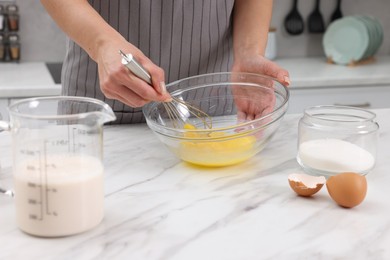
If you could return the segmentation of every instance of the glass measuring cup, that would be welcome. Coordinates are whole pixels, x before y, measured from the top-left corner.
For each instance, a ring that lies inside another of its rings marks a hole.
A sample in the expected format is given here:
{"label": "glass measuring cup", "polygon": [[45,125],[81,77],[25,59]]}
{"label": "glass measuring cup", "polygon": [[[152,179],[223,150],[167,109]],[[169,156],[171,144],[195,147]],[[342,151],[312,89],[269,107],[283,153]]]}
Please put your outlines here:
{"label": "glass measuring cup", "polygon": [[100,223],[103,217],[103,164],[102,160],[103,150],[103,123],[115,120],[115,116],[111,108],[103,102],[90,98],[57,96],[59,97],[44,97],[24,99],[9,106],[10,122],[0,121],[0,129],[12,131],[13,172],[15,195],[15,203],[17,223],[20,229],[29,234],[48,237],[63,236],[79,233],[91,229]]}

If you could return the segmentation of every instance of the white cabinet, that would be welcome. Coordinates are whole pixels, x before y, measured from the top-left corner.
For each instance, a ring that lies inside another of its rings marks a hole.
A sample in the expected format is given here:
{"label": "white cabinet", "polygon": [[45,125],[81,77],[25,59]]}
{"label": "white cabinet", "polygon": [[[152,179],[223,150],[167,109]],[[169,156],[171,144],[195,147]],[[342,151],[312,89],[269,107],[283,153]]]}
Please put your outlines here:
{"label": "white cabinet", "polygon": [[290,99],[288,113],[302,113],[306,107],[318,105],[341,105],[359,107],[368,109],[379,108],[386,108],[390,107],[390,86],[361,86],[344,86],[305,88],[297,88],[291,87],[290,92]]}

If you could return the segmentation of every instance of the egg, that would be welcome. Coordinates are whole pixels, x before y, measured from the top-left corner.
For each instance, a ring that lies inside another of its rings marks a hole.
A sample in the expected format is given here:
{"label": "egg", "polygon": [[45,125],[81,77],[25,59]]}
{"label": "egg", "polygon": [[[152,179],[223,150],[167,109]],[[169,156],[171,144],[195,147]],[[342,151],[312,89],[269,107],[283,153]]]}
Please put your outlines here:
{"label": "egg", "polygon": [[[199,133],[195,131],[189,131],[184,133],[184,137],[193,138],[193,141],[182,141],[177,152],[180,158],[184,161],[194,164],[209,167],[216,167],[232,165],[240,163],[252,157],[256,152],[255,148],[256,140],[255,136],[246,136],[240,133],[230,134],[223,132]],[[193,130],[197,128],[190,124],[185,124],[183,128],[187,130]]]}
{"label": "egg", "polygon": [[356,206],[360,204],[364,199],[366,195],[367,191],[367,182],[365,176],[361,175],[357,173],[349,172],[345,172],[332,176],[327,180],[326,185],[329,194],[334,201],[341,206],[347,208],[351,208]]}
{"label": "egg", "polygon": [[308,197],[313,195],[319,191],[322,188],[326,181],[325,177],[321,176],[313,176],[301,173],[293,173],[288,176],[288,180],[291,188],[299,195],[304,197]]}

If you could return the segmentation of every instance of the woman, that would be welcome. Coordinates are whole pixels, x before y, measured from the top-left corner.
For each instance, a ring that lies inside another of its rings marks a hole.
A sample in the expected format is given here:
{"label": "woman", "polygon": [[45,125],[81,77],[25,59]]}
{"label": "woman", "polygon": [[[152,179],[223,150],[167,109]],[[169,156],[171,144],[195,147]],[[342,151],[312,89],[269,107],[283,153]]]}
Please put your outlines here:
{"label": "woman", "polygon": [[[66,56],[64,61],[62,75],[63,94],[98,98],[108,103],[117,115],[117,123],[133,123],[144,122],[141,107],[148,102],[169,100],[169,96],[165,88],[165,83],[190,76],[213,72],[228,71],[236,71],[266,74],[276,78],[285,85],[289,84],[289,73],[263,57],[265,49],[272,8],[272,0],[96,0],[40,0],[48,12],[69,37]],[[119,50],[132,54],[151,74],[153,88],[128,71],[121,63]]]}

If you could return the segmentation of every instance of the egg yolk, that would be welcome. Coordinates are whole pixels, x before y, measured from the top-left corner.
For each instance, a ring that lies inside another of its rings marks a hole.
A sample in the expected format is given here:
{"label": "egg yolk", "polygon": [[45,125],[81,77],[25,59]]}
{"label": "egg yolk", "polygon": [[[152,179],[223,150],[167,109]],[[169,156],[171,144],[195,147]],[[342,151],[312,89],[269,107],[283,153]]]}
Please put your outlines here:
{"label": "egg yolk", "polygon": [[[255,154],[255,150],[254,148],[256,140],[255,136],[243,136],[239,133],[231,135],[224,132],[201,133],[191,132],[186,132],[184,137],[197,138],[202,138],[206,140],[192,141],[183,141],[180,143],[179,154],[180,158],[185,161],[193,164],[210,167],[226,166],[236,164],[247,160]],[[190,124],[185,124],[183,128],[190,130],[196,129],[196,127]],[[223,136],[229,137],[229,139],[221,140],[210,140],[216,137],[225,137]]]}

